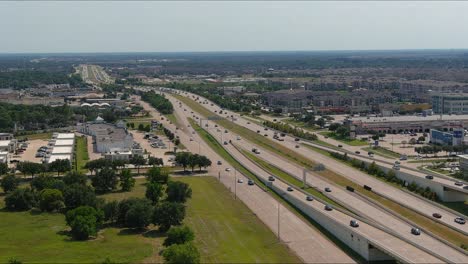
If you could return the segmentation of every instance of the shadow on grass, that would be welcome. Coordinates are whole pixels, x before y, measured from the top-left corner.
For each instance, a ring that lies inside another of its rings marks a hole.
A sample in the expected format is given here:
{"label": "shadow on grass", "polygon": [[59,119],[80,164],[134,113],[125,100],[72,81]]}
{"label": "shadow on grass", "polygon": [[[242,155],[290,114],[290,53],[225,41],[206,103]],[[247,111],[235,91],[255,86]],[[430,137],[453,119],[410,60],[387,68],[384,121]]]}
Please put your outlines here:
{"label": "shadow on grass", "polygon": [[157,230],[152,230],[148,231],[144,233],[143,234],[144,237],[151,238],[155,238],[166,237],[166,234],[163,232],[161,232]]}
{"label": "shadow on grass", "polygon": [[200,174],[206,174],[207,172],[207,170],[203,170],[199,171],[200,170],[194,170],[193,172],[189,170],[185,171],[181,170],[183,171],[176,171],[172,172],[173,175],[184,176],[192,176]]}
{"label": "shadow on grass", "polygon": [[141,228],[123,228],[125,229],[121,229],[118,234],[119,236],[130,235],[138,235],[142,234],[144,235],[147,231],[147,229]]}

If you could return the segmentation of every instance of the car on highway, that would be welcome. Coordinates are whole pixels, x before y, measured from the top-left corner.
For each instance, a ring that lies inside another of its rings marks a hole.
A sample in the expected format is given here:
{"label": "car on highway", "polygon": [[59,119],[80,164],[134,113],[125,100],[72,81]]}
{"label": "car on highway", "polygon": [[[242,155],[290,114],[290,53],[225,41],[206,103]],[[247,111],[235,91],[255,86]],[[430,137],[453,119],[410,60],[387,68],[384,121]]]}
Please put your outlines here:
{"label": "car on highway", "polygon": [[290,186],[288,186],[287,189],[287,191],[291,192],[295,190]]}
{"label": "car on highway", "polygon": [[414,235],[420,235],[421,233],[420,229],[418,228],[414,228],[414,226],[411,230],[411,233]]}
{"label": "car on highway", "polygon": [[425,178],[431,180],[434,178],[432,175],[426,175]]}
{"label": "car on highway", "polygon": [[311,196],[309,194],[306,198],[307,201],[312,201],[315,199]]}
{"label": "car on highway", "polygon": [[250,122],[247,122],[247,124],[250,124]]}
{"label": "car on highway", "polygon": [[355,154],[360,154],[360,151],[355,151]]}
{"label": "car on highway", "polygon": [[228,133],[227,129],[226,131],[225,129],[224,133]]}
{"label": "car on highway", "polygon": [[454,183],[456,186],[463,186],[463,182],[457,181]]}
{"label": "car on highway", "polygon": [[221,161],[217,161],[217,165],[222,165],[222,162]]}
{"label": "car on highway", "polygon": [[268,179],[270,181],[275,181],[275,177],[273,176],[269,176]]}
{"label": "car on highway", "polygon": [[253,185],[256,183],[252,180],[248,180],[248,185]]}
{"label": "car on highway", "polygon": [[225,145],[228,145],[228,142],[226,141],[225,140],[223,144]]}
{"label": "car on highway", "polygon": [[260,130],[255,131],[258,133],[260,133]]}
{"label": "car on highway", "polygon": [[354,228],[359,227],[359,224],[357,220],[350,220],[350,226],[352,227],[356,227]]}
{"label": "car on highway", "polygon": [[468,185],[467,185],[463,187],[463,189],[468,190]]}
{"label": "car on highway", "polygon": [[293,139],[297,142],[298,141],[300,141],[300,139],[298,138]]}
{"label": "car on highway", "polygon": [[243,179],[240,179],[240,178],[236,181],[239,183],[243,183]]}
{"label": "car on highway", "polygon": [[344,147],[342,145],[338,145],[339,149],[340,148]]}
{"label": "car on highway", "polygon": [[230,172],[232,170],[230,168],[226,168],[225,171]]}
{"label": "car on highway", "polygon": [[464,218],[460,217],[456,217],[454,220],[455,222],[462,225],[466,223],[466,220]]}
{"label": "car on highway", "polygon": [[432,215],[433,217],[438,219],[442,218],[441,214],[437,213],[433,213]]}
{"label": "car on highway", "polygon": [[399,161],[395,161],[394,164],[396,164],[400,165],[402,163]]}
{"label": "car on highway", "polygon": [[396,170],[400,170],[400,166],[398,164],[394,164],[396,165],[393,165],[393,169]]}
{"label": "car on highway", "polygon": [[328,205],[325,205],[324,209],[328,211],[332,211],[333,210],[332,206]]}
{"label": "car on highway", "polygon": [[280,133],[281,138],[282,137],[285,137],[287,135],[284,133]]}
{"label": "car on highway", "polygon": [[265,131],[268,131],[268,128],[264,128]]}
{"label": "car on highway", "polygon": [[327,192],[331,192],[331,189],[328,187],[327,186],[324,190]]}
{"label": "car on highway", "polygon": [[239,136],[236,137],[237,140],[241,140],[241,137]]}
{"label": "car on highway", "polygon": [[264,134],[265,137],[269,136],[267,135],[269,134]]}
{"label": "car on highway", "polygon": [[295,148],[299,148],[300,146],[299,145],[295,145]]}

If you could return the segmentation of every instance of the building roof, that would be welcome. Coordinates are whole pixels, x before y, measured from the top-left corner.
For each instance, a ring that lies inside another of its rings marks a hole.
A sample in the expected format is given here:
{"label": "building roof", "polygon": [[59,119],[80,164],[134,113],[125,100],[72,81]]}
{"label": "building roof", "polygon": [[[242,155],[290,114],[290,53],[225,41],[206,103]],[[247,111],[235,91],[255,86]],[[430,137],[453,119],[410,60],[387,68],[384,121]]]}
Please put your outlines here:
{"label": "building roof", "polygon": [[56,140],[54,144],[55,147],[60,146],[72,146],[74,144],[74,140],[72,139],[58,139],[60,140]]}
{"label": "building roof", "polygon": [[51,152],[52,155],[63,154],[71,154],[73,152],[73,148],[70,146],[57,146],[59,147],[54,147]]}
{"label": "building roof", "polygon": [[61,160],[66,160],[66,159],[71,161],[71,155],[67,154],[63,154],[65,155],[53,155],[49,157],[48,162],[49,163],[53,162],[60,159]]}
{"label": "building roof", "polygon": [[0,147],[8,147],[10,144],[11,140],[4,140],[0,141]]}
{"label": "building roof", "polygon": [[73,139],[75,138],[75,134],[73,133],[61,133],[57,134],[55,138],[58,139]]}
{"label": "building roof", "polygon": [[129,138],[134,138],[127,131],[125,128],[114,126],[116,125],[104,124],[91,124],[87,127],[90,131],[94,131],[95,135],[96,144],[102,144],[109,143],[120,142],[124,141]]}

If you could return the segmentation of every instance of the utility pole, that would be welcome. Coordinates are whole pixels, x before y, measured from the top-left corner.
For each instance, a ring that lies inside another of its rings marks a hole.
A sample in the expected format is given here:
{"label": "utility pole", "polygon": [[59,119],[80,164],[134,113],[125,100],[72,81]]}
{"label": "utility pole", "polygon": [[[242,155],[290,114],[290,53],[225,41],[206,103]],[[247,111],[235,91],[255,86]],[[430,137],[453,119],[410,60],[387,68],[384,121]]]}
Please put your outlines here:
{"label": "utility pole", "polygon": [[277,229],[278,235],[277,233],[278,239],[279,242],[281,240],[280,235],[280,204],[278,200],[277,202],[277,206],[278,204],[277,210],[278,208],[278,214],[277,212],[278,217],[277,224],[278,224]]}
{"label": "utility pole", "polygon": [[235,191],[235,199],[237,199],[237,195],[236,190],[237,186],[236,171],[235,169],[234,185],[235,189],[234,187]]}

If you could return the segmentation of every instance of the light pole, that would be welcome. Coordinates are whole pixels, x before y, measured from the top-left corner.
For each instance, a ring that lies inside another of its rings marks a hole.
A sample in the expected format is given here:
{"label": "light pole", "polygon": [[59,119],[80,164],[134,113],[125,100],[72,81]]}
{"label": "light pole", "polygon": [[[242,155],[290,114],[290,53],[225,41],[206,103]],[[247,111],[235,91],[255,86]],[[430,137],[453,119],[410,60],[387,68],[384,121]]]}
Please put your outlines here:
{"label": "light pole", "polygon": [[236,191],[237,185],[237,181],[236,170],[234,170],[235,174],[234,181],[234,185],[235,189],[234,187],[235,191],[235,199],[237,199],[237,195]]}
{"label": "light pole", "polygon": [[281,240],[280,235],[280,205],[279,201],[277,201],[277,205],[278,213],[277,212],[278,217],[277,224],[278,224],[277,229],[278,241],[280,241]]}

